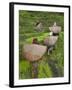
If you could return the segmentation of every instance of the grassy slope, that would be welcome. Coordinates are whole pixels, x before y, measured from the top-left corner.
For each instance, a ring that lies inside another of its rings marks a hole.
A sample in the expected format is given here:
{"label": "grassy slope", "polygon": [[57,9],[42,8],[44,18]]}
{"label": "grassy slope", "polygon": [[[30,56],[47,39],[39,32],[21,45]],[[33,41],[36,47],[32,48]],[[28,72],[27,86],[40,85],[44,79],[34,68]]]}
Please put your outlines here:
{"label": "grassy slope", "polygon": [[[49,29],[47,28],[52,25],[55,20],[58,24],[59,25],[62,27],[62,31],[59,36],[59,38],[56,44],[55,49],[54,51],[53,49],[53,51],[48,57],[47,52],[43,57],[38,63],[38,78],[42,78],[55,77],[61,77],[63,76],[64,64],[64,54],[63,50],[64,52],[63,48],[64,42],[63,40],[64,36],[63,29],[63,25],[64,21],[63,23],[64,18],[62,13],[48,13],[44,12],[46,13],[38,12],[32,12],[20,11],[19,16],[20,14],[20,21],[19,25],[20,27],[19,34],[20,32],[19,37],[19,49],[20,51],[19,56],[20,60],[19,67],[19,73],[20,79],[26,79],[31,78],[31,65],[27,60],[22,57],[22,48],[25,42],[26,43],[32,43],[32,39],[35,37],[37,37],[41,45],[42,43],[43,45],[43,41],[46,36],[48,36]],[[39,33],[35,31],[33,25],[37,20],[41,20],[43,22],[44,28],[44,32]]]}

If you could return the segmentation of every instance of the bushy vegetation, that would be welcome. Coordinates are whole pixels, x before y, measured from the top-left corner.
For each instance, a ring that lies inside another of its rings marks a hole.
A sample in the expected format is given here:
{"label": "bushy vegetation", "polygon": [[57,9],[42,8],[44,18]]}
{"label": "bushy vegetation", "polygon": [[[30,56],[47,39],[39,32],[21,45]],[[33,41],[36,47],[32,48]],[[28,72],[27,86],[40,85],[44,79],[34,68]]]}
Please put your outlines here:
{"label": "bushy vegetation", "polygon": [[[27,79],[32,78],[31,75],[32,71],[31,70],[32,67],[30,62],[29,62],[25,59],[23,58],[22,53],[22,48],[25,43],[32,43],[33,38],[36,37],[41,45],[42,43],[43,45],[43,41],[46,36],[48,36],[49,32],[49,26],[52,26],[54,22],[57,22],[57,25],[61,26],[62,28],[61,32],[60,32],[58,40],[55,46],[55,48],[50,55],[47,55],[47,53],[44,55],[38,63],[38,78],[42,78],[57,77],[63,77],[64,75],[64,31],[63,33],[64,27],[64,15],[63,13],[49,12],[40,12],[30,11],[26,11],[20,10],[19,13],[19,78],[22,79]],[[34,28],[34,26],[35,24],[38,20],[42,22],[43,24],[44,29],[43,32],[37,32]]]}

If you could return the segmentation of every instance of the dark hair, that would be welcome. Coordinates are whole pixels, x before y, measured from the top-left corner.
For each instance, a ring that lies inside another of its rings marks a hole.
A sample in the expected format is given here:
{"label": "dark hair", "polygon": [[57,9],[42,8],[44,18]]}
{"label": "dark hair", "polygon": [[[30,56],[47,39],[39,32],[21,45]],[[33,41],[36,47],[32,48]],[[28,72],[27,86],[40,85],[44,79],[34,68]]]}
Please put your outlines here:
{"label": "dark hair", "polygon": [[53,33],[53,36],[58,36],[60,34],[58,33]]}
{"label": "dark hair", "polygon": [[31,43],[35,44],[39,44],[38,41],[38,39],[37,38],[33,38],[33,42]]}

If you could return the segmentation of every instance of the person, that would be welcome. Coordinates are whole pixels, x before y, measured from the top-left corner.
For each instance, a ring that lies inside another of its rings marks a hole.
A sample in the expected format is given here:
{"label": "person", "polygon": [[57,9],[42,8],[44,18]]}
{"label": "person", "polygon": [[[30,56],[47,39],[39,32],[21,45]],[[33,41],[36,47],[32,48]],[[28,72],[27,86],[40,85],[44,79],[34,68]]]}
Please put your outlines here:
{"label": "person", "polygon": [[42,32],[43,30],[43,25],[41,21],[38,21],[35,26],[35,30],[39,32]]}

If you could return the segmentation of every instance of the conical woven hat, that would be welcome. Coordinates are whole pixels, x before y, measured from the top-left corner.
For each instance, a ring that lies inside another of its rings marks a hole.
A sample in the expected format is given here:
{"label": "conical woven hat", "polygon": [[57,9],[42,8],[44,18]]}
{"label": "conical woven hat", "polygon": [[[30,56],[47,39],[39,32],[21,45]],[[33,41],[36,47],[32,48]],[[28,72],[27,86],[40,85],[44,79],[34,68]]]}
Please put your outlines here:
{"label": "conical woven hat", "polygon": [[47,49],[47,47],[42,45],[32,44],[27,44],[23,46],[23,55],[27,60],[32,61],[36,61],[40,59],[45,53]]}

